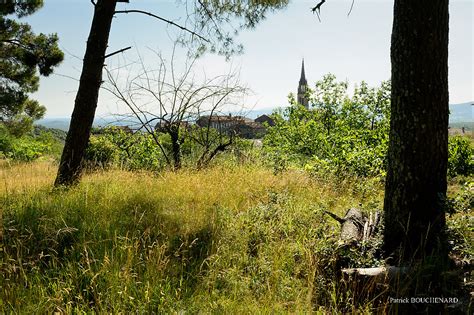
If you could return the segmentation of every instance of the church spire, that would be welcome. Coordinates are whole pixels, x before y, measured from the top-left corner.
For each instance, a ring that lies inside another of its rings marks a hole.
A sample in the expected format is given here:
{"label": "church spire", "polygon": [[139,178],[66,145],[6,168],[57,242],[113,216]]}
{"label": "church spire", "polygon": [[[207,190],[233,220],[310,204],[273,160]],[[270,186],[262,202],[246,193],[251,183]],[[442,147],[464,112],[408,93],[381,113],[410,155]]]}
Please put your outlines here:
{"label": "church spire", "polygon": [[307,85],[307,81],[305,77],[304,61],[304,57],[302,60],[302,66],[301,71],[300,82],[299,80],[300,85],[303,84]]}
{"label": "church spire", "polygon": [[309,109],[308,99],[306,95],[307,89],[307,81],[305,75],[304,63],[304,59],[303,57],[302,63],[300,80],[299,81],[297,97],[297,102],[302,105],[308,109]]}

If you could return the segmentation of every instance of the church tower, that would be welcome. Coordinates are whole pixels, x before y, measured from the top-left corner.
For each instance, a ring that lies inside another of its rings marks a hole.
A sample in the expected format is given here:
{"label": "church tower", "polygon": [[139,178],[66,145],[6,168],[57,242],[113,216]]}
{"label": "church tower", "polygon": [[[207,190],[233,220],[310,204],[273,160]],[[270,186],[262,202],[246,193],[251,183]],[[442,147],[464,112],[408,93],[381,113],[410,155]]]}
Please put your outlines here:
{"label": "church tower", "polygon": [[306,94],[307,88],[307,81],[305,77],[304,63],[304,59],[303,58],[302,63],[301,74],[298,87],[297,98],[297,103],[301,104],[302,105],[307,109],[309,109],[308,99],[307,98],[305,94]]}

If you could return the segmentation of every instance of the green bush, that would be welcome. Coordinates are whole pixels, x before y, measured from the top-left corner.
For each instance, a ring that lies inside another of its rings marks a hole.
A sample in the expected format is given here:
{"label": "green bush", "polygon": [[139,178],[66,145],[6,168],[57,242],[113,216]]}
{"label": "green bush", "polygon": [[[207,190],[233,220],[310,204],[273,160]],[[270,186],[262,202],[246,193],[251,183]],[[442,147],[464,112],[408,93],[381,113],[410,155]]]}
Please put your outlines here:
{"label": "green bush", "polygon": [[[0,130],[0,150],[2,156],[16,161],[29,162],[37,159],[40,157],[54,152],[53,148],[57,141],[48,133],[44,131],[37,136],[29,135],[24,135],[21,137],[15,137],[9,132],[6,126],[1,125]],[[57,145],[56,147],[55,146],[57,152]]]}
{"label": "green bush", "polygon": [[[95,131],[96,135],[92,135],[86,154],[86,160],[88,165],[94,167],[109,167],[115,165],[128,170],[159,170],[164,166],[165,162],[162,153],[151,135],[144,133],[131,133],[116,127],[109,127]],[[161,141],[165,141],[162,138],[163,135],[156,135]]]}
{"label": "green bush", "polygon": [[308,93],[311,105],[311,109],[306,109],[295,101],[294,97],[290,95],[290,107],[273,114],[275,125],[269,128],[264,140],[264,150],[273,161],[275,170],[285,168],[292,164],[298,167],[304,166],[304,168],[313,172],[330,172],[344,176],[348,174],[366,177],[371,176],[385,176],[386,156],[388,145],[390,94],[390,82],[382,82],[381,86],[376,88],[370,88],[364,81],[357,87],[352,98],[347,95],[347,82],[337,82],[335,76],[329,74],[316,83],[315,90]]}
{"label": "green bush", "polygon": [[0,148],[1,156],[8,156],[8,153],[12,151],[13,143],[14,139],[13,138],[8,131],[8,130],[5,125],[1,124],[0,125]]}
{"label": "green bush", "polygon": [[89,142],[88,146],[86,150],[85,159],[88,166],[93,168],[97,167],[101,167],[105,168],[110,166],[117,161],[118,157],[118,152],[116,147],[107,137],[99,136],[91,136]]}
{"label": "green bush", "polygon": [[474,174],[474,148],[472,147],[468,138],[460,136],[454,136],[449,138],[448,153],[449,151],[448,166],[448,172],[449,176],[464,175],[468,176]]}
{"label": "green bush", "polygon": [[31,132],[20,137],[15,136],[9,131],[8,127],[3,124],[0,124],[0,157],[8,158],[15,161],[28,162],[38,159],[38,158],[48,156],[59,157],[63,146],[63,144],[59,138],[47,128],[36,128]]}
{"label": "green bush", "polygon": [[132,133],[113,127],[105,129],[104,133],[104,137],[106,137],[116,146],[118,153],[118,163],[124,168],[130,170],[137,170],[141,169],[148,170],[157,170],[162,168],[164,163],[162,154],[151,135],[143,133]]}
{"label": "green bush", "polygon": [[16,139],[13,143],[12,150],[10,153],[10,157],[14,160],[28,162],[35,160],[49,152],[51,148],[50,144],[43,142],[39,139],[35,139],[30,137],[21,137],[23,138]]}
{"label": "green bush", "polygon": [[[87,158],[89,162],[99,161],[99,164],[105,164],[100,160],[105,157],[99,156],[98,150],[100,145],[105,145],[104,150],[111,151],[111,146],[115,148],[116,156],[107,164],[115,163],[122,168],[130,170],[149,170],[153,171],[160,170],[172,164],[172,158],[173,154],[171,137],[168,133],[158,132],[154,134],[144,133],[138,132],[132,133],[116,127],[109,127],[104,129],[96,130],[96,139],[91,142],[91,151]],[[209,130],[195,127],[188,129],[183,128],[180,132],[181,160],[183,166],[197,167],[199,159],[207,162],[215,149],[221,144],[229,142],[229,137],[221,134],[217,131],[213,129]],[[231,146],[226,148],[226,152],[232,153],[236,159],[241,158],[252,146],[251,142],[236,138]],[[219,150],[219,156],[223,154]],[[107,155],[106,151],[103,155]],[[166,160],[165,153],[168,158]],[[160,147],[157,142],[162,146]]]}
{"label": "green bush", "polygon": [[[382,82],[381,87],[370,88],[364,81],[356,88],[352,97],[347,94],[347,82],[338,82],[334,75],[328,74],[321,80],[316,82],[315,89],[308,92],[311,108],[307,109],[297,103],[293,96],[289,97],[290,106],[271,115],[276,125],[269,127],[264,140],[264,150],[268,157],[273,163],[273,167],[277,171],[293,165],[298,168],[303,167],[311,172],[334,173],[341,176],[352,175],[367,177],[378,176],[383,177],[386,173],[386,159],[388,148],[390,112],[390,82]],[[448,175],[452,177],[459,175],[468,176],[474,174],[474,149],[468,138],[460,136],[449,137]]]}

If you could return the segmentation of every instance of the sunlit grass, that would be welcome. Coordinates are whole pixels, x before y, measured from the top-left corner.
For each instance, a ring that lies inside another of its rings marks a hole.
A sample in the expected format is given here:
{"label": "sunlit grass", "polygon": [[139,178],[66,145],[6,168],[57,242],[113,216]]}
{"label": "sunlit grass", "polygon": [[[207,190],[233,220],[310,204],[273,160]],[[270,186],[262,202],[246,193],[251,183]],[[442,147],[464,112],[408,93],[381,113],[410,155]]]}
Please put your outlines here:
{"label": "sunlit grass", "polygon": [[84,312],[115,313],[230,313],[234,314],[336,312],[370,312],[374,301],[370,299],[355,304],[351,291],[342,290],[335,277],[340,268],[341,250],[338,241],[339,226],[322,213],[324,209],[342,215],[349,207],[358,206],[368,210],[381,209],[383,197],[383,184],[379,180],[314,176],[302,171],[290,170],[276,174],[270,169],[258,165],[216,166],[200,171],[185,169],[178,172],[130,172],[114,169],[86,174],[79,185],[67,190],[54,190],[52,185],[57,166],[49,161],[25,164],[1,164],[1,195],[3,214],[3,243],[0,266],[0,313],[13,311],[21,313]]}
{"label": "sunlit grass", "polygon": [[52,184],[58,166],[49,161],[45,161],[29,163],[19,163],[0,159],[0,195],[10,194],[15,192],[30,191]]}

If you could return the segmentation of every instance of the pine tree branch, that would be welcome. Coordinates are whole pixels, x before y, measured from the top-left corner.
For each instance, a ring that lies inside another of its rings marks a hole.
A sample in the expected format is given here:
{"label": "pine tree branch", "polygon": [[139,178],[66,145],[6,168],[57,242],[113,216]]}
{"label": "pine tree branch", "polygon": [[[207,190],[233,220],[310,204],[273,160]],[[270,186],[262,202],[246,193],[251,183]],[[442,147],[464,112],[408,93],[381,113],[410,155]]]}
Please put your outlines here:
{"label": "pine tree branch", "polygon": [[348,17],[351,13],[354,5],[355,0],[352,0],[351,6],[349,11],[347,15]]}
{"label": "pine tree branch", "polygon": [[131,46],[124,48],[109,54],[105,55],[104,58],[105,59],[112,56],[117,54],[123,52],[132,48]]}
{"label": "pine tree branch", "polygon": [[320,0],[320,1],[317,5],[312,8],[311,9],[314,15],[315,11],[317,15],[319,21],[321,22],[320,15],[320,9],[322,5],[327,1],[325,0]]}
{"label": "pine tree branch", "polygon": [[137,13],[144,14],[150,16],[167,23],[183,30],[199,38],[204,41],[208,42],[209,43],[210,41],[197,33],[187,28],[172,21],[148,12],[140,10],[118,10],[120,11],[115,11],[116,14],[123,13],[127,14],[130,13]]}
{"label": "pine tree branch", "polygon": [[[326,1],[327,0],[320,0],[320,2],[315,5],[317,6],[312,7],[311,10],[313,13],[314,14],[316,12],[318,19],[321,23],[320,15],[320,11],[321,7]],[[348,16],[350,15],[353,9],[354,4],[355,0],[352,0],[350,9],[347,15]]]}

